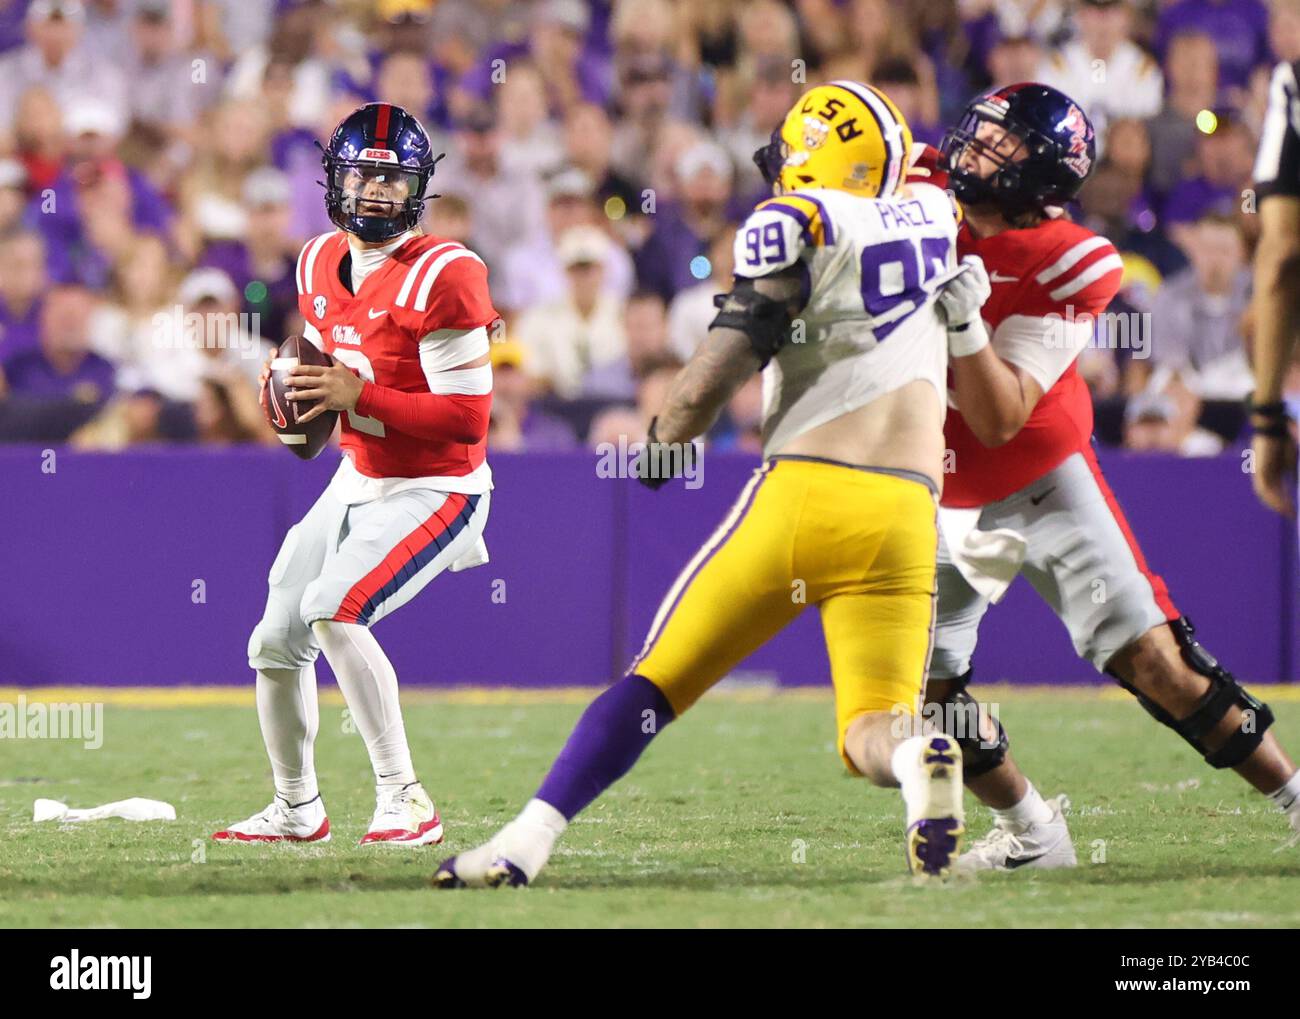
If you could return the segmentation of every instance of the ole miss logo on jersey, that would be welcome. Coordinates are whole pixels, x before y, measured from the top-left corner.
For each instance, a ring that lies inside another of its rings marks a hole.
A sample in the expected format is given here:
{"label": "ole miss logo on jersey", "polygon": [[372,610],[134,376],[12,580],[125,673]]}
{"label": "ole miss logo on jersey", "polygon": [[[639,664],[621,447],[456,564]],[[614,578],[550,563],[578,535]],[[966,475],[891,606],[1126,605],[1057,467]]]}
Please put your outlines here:
{"label": "ole miss logo on jersey", "polygon": [[335,324],[330,332],[331,342],[335,345],[355,346],[359,347],[363,345],[361,333],[354,325]]}

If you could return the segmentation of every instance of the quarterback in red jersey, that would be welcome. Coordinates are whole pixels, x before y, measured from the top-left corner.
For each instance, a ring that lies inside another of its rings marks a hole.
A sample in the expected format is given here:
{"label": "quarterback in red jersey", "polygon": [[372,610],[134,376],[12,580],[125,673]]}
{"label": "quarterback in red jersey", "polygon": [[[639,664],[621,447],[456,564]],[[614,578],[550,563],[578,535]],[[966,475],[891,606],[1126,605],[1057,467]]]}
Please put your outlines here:
{"label": "quarterback in red jersey", "polygon": [[1191,623],[1177,611],[1162,580],[1150,570],[1091,450],[1092,404],[1075,360],[1093,338],[1093,323],[1114,297],[1122,276],[1121,260],[1109,241],[1062,217],[1062,208],[1079,190],[1095,159],[1093,128],[1071,98],[1045,85],[1025,82],[977,98],[929,161],[923,158],[917,172],[949,187],[965,213],[957,244],[966,269],[940,296],[949,327],[950,405],[944,432],[952,458],[942,500],[936,631],[926,690],[927,702],[944,706],[945,726],[962,746],[966,784],[994,812],[995,828],[959,859],[965,870],[1073,866],[1076,860],[1060,800],[1046,801],[1010,759],[1006,733],[996,718],[982,714],[967,689],[980,620],[1014,577],[1021,572],[1067,627],[1077,652],[1129,690],[1149,713],[1183,737],[1215,768],[1231,768],[1287,811],[1292,827],[1300,832],[1300,773],[1269,731],[1273,714],[1194,640]]}
{"label": "quarterback in red jersey", "polygon": [[334,132],[324,157],[327,210],[339,230],[311,239],[298,257],[297,282],[305,336],[335,358],[331,367],[299,365],[288,375],[293,400],[318,401],[303,421],[330,410],[340,411],[343,458],[331,482],[304,518],[290,530],[270,571],[267,606],[249,641],[249,665],[256,670],[258,715],[275,779],[275,797],[268,808],[213,835],[220,842],[325,841],[331,832],[314,771],[313,744],[319,726],[314,661],[324,651],[369,753],[376,780],[376,809],[362,842],[414,846],[441,842],[442,826],[436,807],[415,776],[402,719],[394,670],[368,627],[412,598],[441,571],[465,569],[488,561],[483,536],[492,486],[485,448],[492,386],[487,329],[498,317],[488,294],[486,268],[475,254],[457,243],[423,235],[418,228],[435,163],[427,133],[414,116],[391,104],[373,103],[354,111]]}

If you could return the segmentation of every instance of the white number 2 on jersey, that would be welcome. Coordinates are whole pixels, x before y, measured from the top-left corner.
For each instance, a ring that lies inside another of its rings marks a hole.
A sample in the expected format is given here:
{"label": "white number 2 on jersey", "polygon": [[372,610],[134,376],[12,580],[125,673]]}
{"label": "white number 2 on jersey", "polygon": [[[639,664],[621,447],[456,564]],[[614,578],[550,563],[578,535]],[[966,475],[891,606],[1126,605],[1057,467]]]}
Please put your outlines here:
{"label": "white number 2 on jersey", "polygon": [[[336,347],[332,355],[344,365],[355,370],[364,380],[374,383],[373,369],[370,361],[359,349]],[[360,432],[378,437],[385,437],[386,433],[383,423],[377,419],[359,415],[352,411],[348,411],[348,418],[352,428]]]}

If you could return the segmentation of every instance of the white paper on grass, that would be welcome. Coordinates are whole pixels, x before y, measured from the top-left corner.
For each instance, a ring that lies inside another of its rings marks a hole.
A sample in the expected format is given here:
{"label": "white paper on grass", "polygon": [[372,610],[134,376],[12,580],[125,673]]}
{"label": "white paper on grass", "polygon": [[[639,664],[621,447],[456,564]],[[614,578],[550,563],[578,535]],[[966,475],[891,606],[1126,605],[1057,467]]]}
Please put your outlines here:
{"label": "white paper on grass", "polygon": [[176,810],[170,803],[146,798],[135,797],[94,807],[73,809],[63,802],[50,799],[37,799],[34,804],[33,817],[34,822],[51,821],[75,822],[119,818],[133,821],[176,820]]}

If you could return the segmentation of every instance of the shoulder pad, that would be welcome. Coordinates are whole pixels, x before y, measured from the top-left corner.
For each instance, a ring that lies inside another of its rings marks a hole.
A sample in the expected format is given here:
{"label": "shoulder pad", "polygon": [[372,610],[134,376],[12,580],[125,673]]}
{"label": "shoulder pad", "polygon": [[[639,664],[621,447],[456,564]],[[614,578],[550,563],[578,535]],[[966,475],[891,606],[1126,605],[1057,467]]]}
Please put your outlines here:
{"label": "shoulder pad", "polygon": [[342,235],[337,231],[332,231],[314,237],[305,244],[298,258],[296,269],[297,290],[300,295],[309,295],[315,291],[316,267],[321,253],[331,239]]}
{"label": "shoulder pad", "polygon": [[1053,305],[1072,305],[1078,311],[1101,312],[1118,291],[1123,274],[1123,263],[1117,251],[1109,240],[1073,223],[1064,223],[1054,231],[1056,242],[1047,248],[1044,257],[1032,267],[1032,279],[1045,301]]}
{"label": "shoulder pad", "polygon": [[470,329],[488,325],[499,317],[492,305],[488,291],[486,267],[478,255],[459,243],[429,237],[423,244],[413,245],[403,253],[403,262],[408,265],[405,274],[397,275],[400,282],[393,301],[394,314],[421,332],[442,329]]}
{"label": "shoulder pad", "polygon": [[481,262],[473,252],[456,242],[430,238],[428,242],[411,248],[403,260],[409,265],[400,285],[394,303],[396,307],[409,309],[418,312],[425,312],[429,308],[436,283],[446,267],[453,262],[467,257]]}
{"label": "shoulder pad", "polygon": [[804,249],[832,245],[836,242],[836,230],[823,202],[807,194],[791,193],[766,200],[758,205],[737,231],[733,251],[736,276],[750,278],[765,276],[794,265],[799,259]]}
{"label": "shoulder pad", "polygon": [[774,210],[795,220],[802,228],[804,243],[808,246],[834,245],[836,241],[834,226],[828,213],[826,205],[820,198],[806,192],[793,192],[763,201],[754,211]]}

